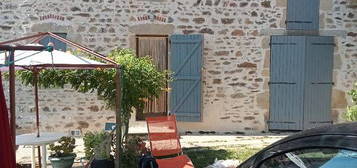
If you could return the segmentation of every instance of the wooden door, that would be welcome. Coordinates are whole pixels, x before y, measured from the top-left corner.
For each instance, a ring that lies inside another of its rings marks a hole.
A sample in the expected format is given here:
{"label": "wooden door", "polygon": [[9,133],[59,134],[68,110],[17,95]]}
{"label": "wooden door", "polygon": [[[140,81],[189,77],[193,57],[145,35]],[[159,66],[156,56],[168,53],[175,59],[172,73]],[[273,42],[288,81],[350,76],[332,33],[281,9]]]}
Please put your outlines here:
{"label": "wooden door", "polygon": [[[142,36],[138,35],[136,39],[137,49],[137,56],[142,57],[148,56],[148,57],[152,58],[153,62],[161,72],[168,69],[168,37],[166,36]],[[167,113],[167,92],[163,91],[160,96],[159,98],[155,98],[154,100],[146,102],[144,109],[138,111],[137,114],[137,119],[139,120],[143,120],[148,116],[155,116],[166,115]]]}

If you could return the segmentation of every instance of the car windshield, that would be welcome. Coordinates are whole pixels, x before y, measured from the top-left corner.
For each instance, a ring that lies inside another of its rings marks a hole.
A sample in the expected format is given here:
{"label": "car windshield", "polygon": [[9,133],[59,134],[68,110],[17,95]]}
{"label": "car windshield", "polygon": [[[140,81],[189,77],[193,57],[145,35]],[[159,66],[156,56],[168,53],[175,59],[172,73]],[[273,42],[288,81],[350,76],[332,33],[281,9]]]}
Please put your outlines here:
{"label": "car windshield", "polygon": [[306,149],[298,150],[282,154],[271,158],[266,160],[261,164],[259,168],[357,168],[357,152],[348,150],[341,149],[321,148],[316,148],[314,149]]}

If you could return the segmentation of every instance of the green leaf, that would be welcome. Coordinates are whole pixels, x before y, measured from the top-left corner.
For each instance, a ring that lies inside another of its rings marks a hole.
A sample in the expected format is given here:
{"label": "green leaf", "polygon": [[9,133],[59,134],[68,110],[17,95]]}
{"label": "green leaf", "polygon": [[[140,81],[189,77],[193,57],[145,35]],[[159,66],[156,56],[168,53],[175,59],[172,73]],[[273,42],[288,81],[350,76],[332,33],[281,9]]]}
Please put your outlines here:
{"label": "green leaf", "polygon": [[[171,74],[167,71],[159,71],[153,63],[151,58],[147,57],[136,57],[133,50],[127,49],[115,49],[108,54],[108,58],[112,59],[123,67],[122,82],[122,107],[123,115],[122,117],[126,119],[125,123],[129,122],[130,115],[135,107],[143,107],[144,104],[143,99],[152,99],[159,96],[162,91],[162,88],[166,87],[167,82],[171,80],[170,76]],[[116,70],[114,69],[77,70],[53,70],[41,70],[39,77],[39,86],[43,88],[62,88],[68,84],[77,91],[84,93],[97,91],[97,95],[106,102],[107,108],[115,108],[115,80]],[[24,85],[33,85],[33,75],[31,71],[22,70],[17,72],[17,75]],[[84,53],[79,51],[72,51],[73,54],[78,55],[86,56],[98,61],[101,61]]]}

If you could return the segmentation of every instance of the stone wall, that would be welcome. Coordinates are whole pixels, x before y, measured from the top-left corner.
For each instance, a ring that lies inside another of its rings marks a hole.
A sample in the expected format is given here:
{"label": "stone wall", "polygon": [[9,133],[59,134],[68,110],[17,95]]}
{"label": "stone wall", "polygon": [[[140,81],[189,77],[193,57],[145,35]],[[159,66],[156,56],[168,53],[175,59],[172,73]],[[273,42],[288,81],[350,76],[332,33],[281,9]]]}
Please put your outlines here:
{"label": "stone wall", "polygon": [[[82,131],[104,129],[104,122],[111,122],[115,121],[115,114],[113,111],[105,109],[105,102],[97,98],[96,93],[78,93],[68,86],[64,88],[50,89],[39,89],[39,98],[40,116],[41,130],[46,131],[61,131],[80,130]],[[33,88],[22,85],[20,81],[17,81],[16,88],[16,101],[17,123],[17,132],[19,134],[33,131],[36,126],[36,119],[34,101],[34,93]],[[6,97],[8,97],[8,81],[3,81]]]}
{"label": "stone wall", "polygon": [[[200,33],[204,34],[203,84],[203,121],[199,123],[179,123],[180,131],[187,131],[212,130],[219,131],[260,131],[265,130],[269,104],[269,92],[268,88],[270,51],[269,46],[269,35],[275,32],[284,33],[286,13],[286,0],[127,0],[123,1],[107,0],[56,0],[50,1],[30,0],[26,1],[18,0],[0,2],[0,41],[38,32],[50,31],[68,33],[68,39],[78,42],[105,54],[115,47],[128,47],[135,48],[134,34],[170,34],[174,33],[183,34]],[[356,58],[357,54],[357,15],[357,9],[349,6],[347,0],[321,0],[321,28],[326,34],[337,32],[336,43],[334,78],[335,84],[333,92],[333,114],[336,121],[341,122],[341,114],[348,103],[345,91],[350,89],[352,84],[357,78]],[[76,93],[69,88],[41,90],[41,113],[42,129],[47,130],[102,129],[105,122],[113,120],[114,112],[104,109],[104,103],[96,97],[95,93],[87,94]],[[31,109],[33,105],[31,88],[18,86],[17,102],[19,131],[28,131],[33,129],[34,114]],[[134,122],[132,127],[140,127],[146,125],[142,122]]]}

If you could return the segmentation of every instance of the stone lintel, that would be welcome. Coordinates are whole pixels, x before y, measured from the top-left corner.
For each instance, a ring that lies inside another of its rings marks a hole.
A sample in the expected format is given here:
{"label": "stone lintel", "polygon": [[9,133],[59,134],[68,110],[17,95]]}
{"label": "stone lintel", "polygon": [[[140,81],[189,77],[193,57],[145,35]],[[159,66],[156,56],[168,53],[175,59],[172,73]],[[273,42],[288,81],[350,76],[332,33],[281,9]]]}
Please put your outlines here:
{"label": "stone lintel", "polygon": [[139,25],[134,25],[130,27],[129,28],[128,30],[133,33],[135,34],[156,35],[169,35],[173,33],[174,31],[174,25],[170,24],[141,24]]}
{"label": "stone lintel", "polygon": [[36,23],[38,24],[33,24],[31,27],[31,31],[34,32],[46,32],[63,33],[68,33],[73,32],[72,29],[72,27],[68,25],[61,25],[54,23]]}
{"label": "stone lintel", "polygon": [[279,29],[278,29],[262,29],[260,33],[263,36],[281,35],[304,35],[309,36],[313,35],[326,36],[346,37],[347,33],[345,30],[329,30],[311,31],[291,30]]}

